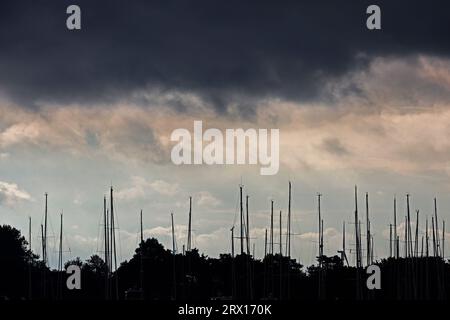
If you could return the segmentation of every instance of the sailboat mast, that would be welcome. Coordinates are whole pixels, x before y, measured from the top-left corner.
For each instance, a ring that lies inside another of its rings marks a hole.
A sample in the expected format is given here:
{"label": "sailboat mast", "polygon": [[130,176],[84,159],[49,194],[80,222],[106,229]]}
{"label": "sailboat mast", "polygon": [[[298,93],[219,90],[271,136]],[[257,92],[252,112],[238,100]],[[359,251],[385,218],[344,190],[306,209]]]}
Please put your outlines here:
{"label": "sailboat mast", "polygon": [[43,239],[43,257],[44,265],[47,266],[48,259],[47,256],[47,227],[48,209],[48,195],[49,194],[45,193],[45,207],[44,220]]}
{"label": "sailboat mast", "polygon": [[59,250],[58,267],[58,271],[62,271],[62,263],[63,265],[62,256],[62,251],[63,231],[63,214],[61,211],[60,218],[60,233],[59,246]]}
{"label": "sailboat mast", "polygon": [[321,196],[323,196],[319,193],[318,195],[317,193],[318,203],[318,214],[319,232],[319,265],[321,268],[322,264],[322,260],[323,250],[322,234],[323,232],[322,227],[321,208]]}
{"label": "sailboat mast", "polygon": [[188,226],[188,237],[187,242],[186,251],[190,251],[191,249],[191,227],[192,209],[192,198],[190,195],[189,200],[189,209]]}
{"label": "sailboat mast", "polygon": [[428,216],[426,219],[426,229],[425,227],[426,235],[425,243],[426,251],[426,257],[429,257],[429,243],[428,226]]}
{"label": "sailboat mast", "polygon": [[396,198],[394,195],[394,225],[393,229],[394,235],[394,254],[395,258],[398,258],[398,253],[397,255],[398,250],[397,245],[397,217],[396,206],[397,208],[396,202]]}
{"label": "sailboat mast", "polygon": [[243,243],[244,237],[244,230],[243,223],[244,225],[243,216],[243,208],[242,189],[242,185],[239,186],[240,190],[240,240],[241,256],[244,252],[244,247]]}
{"label": "sailboat mast", "polygon": [[279,216],[279,248],[280,258],[282,255],[282,212],[280,209]]}
{"label": "sailboat mast", "polygon": [[271,215],[270,238],[271,245],[270,254],[272,254],[273,256],[274,250],[274,240],[273,223],[273,206],[274,202],[275,201],[271,200]]}
{"label": "sailboat mast", "polygon": [[354,197],[355,195],[355,232],[356,252],[356,267],[359,268],[361,267],[361,255],[360,248],[359,229],[358,211],[357,194],[357,188],[355,185]]}
{"label": "sailboat mast", "polygon": [[174,226],[174,216],[172,212],[171,215],[171,219],[172,239],[172,244],[173,264],[173,298],[175,301],[177,296],[176,289],[177,291],[176,274],[176,244]]}
{"label": "sailboat mast", "polygon": [[368,192],[366,192],[366,216],[366,237],[367,255],[366,259],[367,261],[367,265],[370,265],[371,263],[371,239],[370,228],[369,211],[368,196]]}
{"label": "sailboat mast", "polygon": [[287,256],[290,257],[291,253],[291,183],[289,180],[289,185],[288,204],[288,212],[287,237]]}
{"label": "sailboat mast", "polygon": [[419,210],[416,210],[416,222],[415,239],[415,246],[414,244],[415,257],[418,257],[419,255],[419,245],[418,241],[419,237]]}
{"label": "sailboat mast", "polygon": [[117,267],[117,254],[116,249],[115,228],[115,222],[114,209],[113,192],[113,188],[111,185],[110,192],[110,210],[111,218],[110,216],[111,226],[111,249],[113,256],[115,276],[115,293],[117,301],[119,299],[119,295]]}
{"label": "sailboat mast", "polygon": [[140,215],[140,233],[141,243],[145,242],[144,241],[143,234],[143,212],[141,208]]}
{"label": "sailboat mast", "polygon": [[250,255],[250,236],[249,231],[250,233],[249,224],[249,197],[250,196],[246,195],[246,239],[247,251],[247,255]]}

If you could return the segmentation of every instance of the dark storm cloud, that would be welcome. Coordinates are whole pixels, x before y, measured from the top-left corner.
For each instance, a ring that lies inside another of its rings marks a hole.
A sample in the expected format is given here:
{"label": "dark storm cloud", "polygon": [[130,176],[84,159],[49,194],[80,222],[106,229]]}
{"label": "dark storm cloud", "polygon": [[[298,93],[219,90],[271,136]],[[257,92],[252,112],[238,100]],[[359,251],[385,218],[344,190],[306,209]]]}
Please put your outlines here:
{"label": "dark storm cloud", "polygon": [[[228,104],[243,101],[243,107],[251,109],[252,101],[269,96],[297,100],[324,98],[321,91],[326,79],[339,76],[350,70],[363,67],[372,56],[384,55],[411,55],[420,53],[448,56],[450,51],[450,18],[450,5],[448,1],[326,1],[250,1],[238,0],[216,1],[138,1],[91,0],[63,1],[16,0],[0,2],[0,92],[20,103],[34,107],[42,101],[60,103],[83,103],[110,102],[141,89],[176,90],[193,92],[199,95],[219,111],[224,111]],[[365,26],[366,7],[374,2],[382,7],[382,31],[368,31]],[[82,10],[82,31],[68,31],[65,27],[66,7],[70,4],[78,4]],[[186,111],[186,106],[177,107]]]}

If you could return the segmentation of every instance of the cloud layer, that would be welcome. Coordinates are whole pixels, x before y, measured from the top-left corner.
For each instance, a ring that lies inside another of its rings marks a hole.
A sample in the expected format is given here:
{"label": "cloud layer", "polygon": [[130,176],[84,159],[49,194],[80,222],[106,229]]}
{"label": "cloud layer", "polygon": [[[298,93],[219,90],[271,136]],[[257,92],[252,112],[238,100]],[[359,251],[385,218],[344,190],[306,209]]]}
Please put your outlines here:
{"label": "cloud layer", "polygon": [[[322,90],[324,82],[365,67],[373,57],[405,56],[423,54],[448,57],[450,52],[447,32],[450,23],[447,14],[450,10],[448,1],[434,1],[432,5],[423,5],[423,1],[377,1],[382,10],[382,32],[370,32],[365,28],[366,11],[369,1],[347,2],[326,1],[325,3],[289,1],[276,4],[272,1],[229,1],[218,3],[201,1],[194,4],[183,1],[134,1],[130,3],[81,0],[76,3],[82,8],[82,31],[70,32],[65,27],[65,9],[72,2],[40,0],[30,2],[5,1],[2,5],[0,16],[0,43],[3,49],[0,54],[0,91],[18,103],[32,107],[50,103],[100,103],[116,101],[143,90],[175,90],[199,95],[218,112],[226,112],[230,105],[238,104],[244,113],[251,113],[255,104],[262,99],[273,97],[297,101],[308,101],[328,98]],[[190,107],[175,98],[172,105],[178,110],[186,111]]]}

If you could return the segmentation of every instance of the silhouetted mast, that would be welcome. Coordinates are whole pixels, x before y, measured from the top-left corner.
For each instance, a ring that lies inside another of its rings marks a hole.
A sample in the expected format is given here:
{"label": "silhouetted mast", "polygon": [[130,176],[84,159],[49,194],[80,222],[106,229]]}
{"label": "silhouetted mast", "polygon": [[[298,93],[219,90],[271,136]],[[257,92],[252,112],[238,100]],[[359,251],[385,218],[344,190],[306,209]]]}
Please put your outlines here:
{"label": "silhouetted mast", "polygon": [[409,198],[409,194],[406,195],[407,199],[407,257],[410,257],[412,254],[412,237],[410,221],[410,209]]}
{"label": "silhouetted mast", "polygon": [[271,200],[271,218],[270,235],[271,240],[270,238],[271,245],[270,254],[272,254],[273,256],[274,250],[274,240],[273,223],[273,206],[274,202],[275,201]]}
{"label": "silhouetted mast", "polygon": [[28,232],[29,238],[29,249],[31,252],[32,248],[32,220],[30,215],[29,218],[29,228]]}
{"label": "silhouetted mast", "polygon": [[117,300],[119,299],[119,295],[117,265],[117,256],[116,249],[115,228],[115,220],[114,213],[113,188],[111,185],[110,192],[110,219],[111,223],[110,228],[111,226],[111,252],[113,256],[114,266],[115,276],[114,274],[115,280],[115,295]]}
{"label": "silhouetted mast", "polygon": [[319,193],[317,194],[318,202],[318,214],[319,232],[319,267],[322,267],[323,246],[323,238],[322,233],[323,235],[322,224],[323,226],[321,215],[321,196],[323,196]]}
{"label": "silhouetted mast", "polygon": [[445,261],[445,220],[443,220],[442,233],[442,242],[441,249],[442,257]]}
{"label": "silhouetted mast", "polygon": [[360,246],[359,229],[358,211],[357,194],[357,186],[355,186],[354,197],[355,195],[355,228],[356,256],[356,266],[357,268],[361,268],[362,266]]}
{"label": "silhouetted mast", "polygon": [[171,214],[171,221],[172,237],[172,249],[173,249],[172,251],[175,256],[176,253],[176,243],[174,227],[174,217],[172,212]]}
{"label": "silhouetted mast", "polygon": [[44,221],[43,240],[43,261],[45,266],[47,266],[48,261],[47,252],[47,229],[48,209],[48,195],[49,194],[45,193],[45,206]]}
{"label": "silhouetted mast", "polygon": [[242,185],[239,186],[240,190],[240,240],[241,256],[244,252],[244,247],[243,243],[244,237],[244,230],[243,223],[244,225],[243,216],[243,208],[242,189]]}
{"label": "silhouetted mast", "polygon": [[394,225],[393,229],[394,235],[394,254],[395,258],[398,258],[398,250],[397,233],[397,217],[396,206],[397,208],[396,202],[396,198],[394,195]]}
{"label": "silhouetted mast", "polygon": [[62,265],[63,263],[62,252],[63,230],[63,213],[61,213],[60,216],[60,231],[59,246],[59,250],[58,267],[58,271],[62,271],[63,267]]}
{"label": "silhouetted mast", "polygon": [[246,239],[247,251],[247,255],[250,255],[250,236],[249,219],[249,197],[250,196],[246,195]]}
{"label": "silhouetted mast", "polygon": [[428,216],[426,219],[426,229],[425,227],[426,233],[426,241],[425,239],[426,245],[425,245],[426,247],[426,257],[429,257],[429,242],[428,225]]}
{"label": "silhouetted mast", "polygon": [[280,259],[282,255],[282,212],[280,209],[279,216],[279,247]]}
{"label": "silhouetted mast", "polygon": [[[31,258],[29,262],[28,260],[28,299],[31,300],[32,298],[32,282],[31,269],[32,261]],[[32,220],[30,215],[29,220],[29,231],[28,229],[29,237],[29,245],[28,247],[31,253],[32,250]]]}
{"label": "silhouetted mast", "polygon": [[358,208],[357,195],[357,187],[356,185],[354,190],[355,204],[355,231],[356,253],[356,298],[358,301],[361,297],[360,278],[360,269],[362,266],[361,255],[361,251],[360,246],[361,246],[359,230]]}
{"label": "silhouetted mast", "polygon": [[416,222],[415,239],[415,243],[414,247],[415,257],[417,257],[419,256],[418,252],[419,248],[418,240],[419,236],[419,210],[416,210]]}
{"label": "silhouetted mast", "polygon": [[57,295],[59,299],[62,299],[62,294],[63,286],[62,288],[63,283],[62,279],[63,261],[62,247],[63,237],[63,213],[61,213],[60,216],[60,232],[59,245],[58,266],[58,280]]}
{"label": "silhouetted mast", "polygon": [[[42,290],[43,298],[46,298],[46,268],[45,259],[43,259],[44,267],[43,265],[42,274]],[[41,233],[42,245],[43,257],[45,254],[45,240],[44,227],[41,223]]]}
{"label": "silhouetted mast", "polygon": [[143,226],[143,211],[141,208],[140,213],[140,236],[141,240],[140,245],[140,289],[141,299],[145,298],[144,297],[144,292],[143,288],[144,282],[144,261],[143,263],[144,257],[144,252],[143,254],[144,246]]}
{"label": "silhouetted mast", "polygon": [[287,252],[287,256],[290,257],[291,255],[291,183],[289,180],[289,185],[288,204],[288,214],[287,233],[287,249],[286,247]]}
{"label": "silhouetted mast", "polygon": [[366,191],[366,199],[365,197],[366,203],[366,229],[367,255],[367,265],[371,265],[371,234],[370,229],[369,210],[368,198],[368,194]]}
{"label": "silhouetted mast", "polygon": [[191,244],[192,246],[191,240],[192,242],[191,233],[191,228],[192,210],[192,198],[190,195],[189,200],[189,210],[188,227],[188,236],[186,249],[187,251],[191,251]]}
{"label": "silhouetted mast", "polygon": [[108,220],[107,203],[106,196],[104,196],[103,206],[104,206],[103,210],[104,228],[104,257],[106,266],[105,275],[105,299],[109,299],[110,296],[109,287],[110,265],[111,266],[110,262],[109,245],[109,224]]}
{"label": "silhouetted mast", "polygon": [[439,256],[440,254],[440,250],[439,235],[438,222],[437,205],[437,200],[438,199],[434,198],[434,205],[435,223],[436,243],[436,254],[434,255]]}
{"label": "silhouetted mast", "polygon": [[143,212],[141,208],[140,215],[140,233],[141,243],[145,242],[144,241],[143,234],[143,216],[142,214]]}
{"label": "silhouetted mast", "polygon": [[173,263],[173,299],[176,300],[176,291],[177,287],[176,280],[176,244],[174,226],[174,216],[172,212],[171,214],[171,219],[172,239],[172,243]]}
{"label": "silhouetted mast", "polygon": [[[343,223],[343,233],[342,246],[342,250],[343,256],[345,256],[346,248],[345,230],[345,220]],[[344,260],[343,257],[342,260]]]}

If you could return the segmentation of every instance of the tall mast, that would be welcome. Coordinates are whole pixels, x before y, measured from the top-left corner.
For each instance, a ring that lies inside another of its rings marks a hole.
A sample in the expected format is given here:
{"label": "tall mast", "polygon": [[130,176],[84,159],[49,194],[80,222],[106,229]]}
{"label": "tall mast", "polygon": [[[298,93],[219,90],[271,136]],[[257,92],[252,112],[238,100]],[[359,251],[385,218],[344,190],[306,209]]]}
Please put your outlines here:
{"label": "tall mast", "polygon": [[241,256],[244,252],[244,247],[243,243],[244,235],[244,231],[243,222],[244,224],[243,217],[243,208],[242,189],[242,185],[239,186],[240,190],[240,240]]}
{"label": "tall mast", "polygon": [[119,298],[118,283],[117,262],[116,244],[115,233],[115,223],[113,193],[113,188],[111,185],[110,192],[110,211],[111,218],[110,216],[111,226],[111,251],[113,256],[115,276],[115,294],[117,301]]}
{"label": "tall mast", "polygon": [[322,238],[322,234],[323,232],[322,227],[321,208],[321,196],[323,196],[319,193],[317,194],[318,202],[318,214],[319,232],[319,265],[321,268],[322,264],[323,247]]}
{"label": "tall mast", "polygon": [[246,195],[246,239],[247,251],[247,255],[250,255],[250,237],[249,220],[249,197],[250,196]]}
{"label": "tall mast", "polygon": [[105,275],[105,299],[109,299],[109,277],[110,267],[109,246],[109,225],[108,221],[107,204],[106,196],[104,196],[103,206],[104,232],[104,257],[106,266]]}
{"label": "tall mast", "polygon": [[356,267],[359,269],[361,266],[361,254],[360,250],[359,227],[358,212],[357,193],[357,187],[356,185],[354,190],[355,204],[355,232],[356,252]]}
{"label": "tall mast", "polygon": [[395,258],[398,258],[398,250],[397,245],[398,247],[397,238],[397,217],[396,206],[397,208],[396,201],[396,197],[394,196],[394,231],[394,254]]}
{"label": "tall mast", "polygon": [[370,228],[369,211],[368,196],[368,192],[366,192],[366,232],[367,252],[367,265],[370,265],[371,263],[371,241]]}
{"label": "tall mast", "polygon": [[45,193],[45,207],[44,220],[43,239],[43,261],[45,266],[47,266],[48,261],[47,254],[47,225],[48,207],[48,195],[49,194]]}
{"label": "tall mast", "polygon": [[[44,264],[44,268],[42,270],[42,290],[43,298],[46,298],[46,270],[45,259],[43,259]],[[42,223],[41,226],[41,236],[42,244],[43,258],[45,254],[45,242],[44,227]]]}
{"label": "tall mast", "polygon": [[279,248],[280,258],[282,255],[282,212],[280,209],[279,216]]}
{"label": "tall mast", "polygon": [[[31,272],[32,260],[31,258],[28,262],[28,299],[31,300],[32,298],[32,281]],[[28,247],[31,254],[32,248],[32,220],[30,215],[29,217],[29,228],[28,233],[29,233],[28,237],[29,241],[29,245]]]}
{"label": "tall mast", "polygon": [[62,275],[63,265],[62,248],[63,234],[62,236],[63,230],[63,214],[61,211],[60,218],[60,231],[59,246],[58,265],[58,270],[57,297],[62,300],[62,288],[63,290],[62,283]]}
{"label": "tall mast", "polygon": [[343,239],[342,245],[343,255],[345,256],[346,247],[345,234],[345,220],[343,223],[343,237],[342,241]]}
{"label": "tall mast", "polygon": [[426,229],[425,227],[426,233],[425,245],[426,249],[426,257],[429,257],[429,243],[428,226],[428,216],[426,219]]}
{"label": "tall mast", "polygon": [[410,211],[409,198],[409,194],[406,195],[407,199],[407,243],[406,241],[407,247],[407,256],[409,257],[411,256],[412,248],[412,238],[410,220]]}
{"label": "tall mast", "polygon": [[415,246],[414,244],[415,257],[417,257],[419,256],[418,252],[419,248],[418,240],[419,236],[419,210],[416,210],[416,222],[415,239]]}
{"label": "tall mast", "polygon": [[173,248],[172,252],[175,256],[176,253],[176,242],[175,238],[174,223],[174,216],[172,212],[171,215],[171,221],[172,237],[172,250]]}
{"label": "tall mast", "polygon": [[287,256],[290,257],[291,253],[291,183],[289,180],[289,187],[288,208],[288,212],[287,237],[287,249],[286,247],[287,252]]}
{"label": "tall mast", "polygon": [[441,251],[442,257],[444,260],[445,262],[445,220],[443,220],[442,231],[442,236]]}
{"label": "tall mast", "polygon": [[273,206],[274,202],[275,201],[271,200],[271,215],[270,238],[271,245],[270,254],[272,254],[273,256],[274,250],[274,240],[273,223]]}
{"label": "tall mast", "polygon": [[140,215],[140,233],[141,243],[145,242],[144,241],[143,234],[143,216],[142,214],[143,212],[141,208]]}
{"label": "tall mast", "polygon": [[174,216],[172,212],[171,214],[171,219],[172,239],[172,243],[173,263],[173,299],[176,300],[176,291],[177,287],[176,280],[176,244],[174,226]]}
{"label": "tall mast", "polygon": [[143,254],[144,246],[143,226],[143,212],[141,208],[140,213],[140,236],[141,240],[140,245],[140,287],[141,299],[145,298],[144,297],[144,292],[143,288],[144,284],[144,260],[143,262],[144,256],[144,252]]}
{"label": "tall mast", "polygon": [[438,222],[437,205],[437,200],[435,196],[434,201],[434,205],[435,223],[436,243],[436,256],[439,256],[440,254],[440,250],[439,235]]}
{"label": "tall mast", "polygon": [[29,216],[29,228],[28,232],[29,240],[29,249],[31,252],[32,248],[32,221],[31,216]]}
{"label": "tall mast", "polygon": [[279,299],[282,300],[283,288],[282,268],[283,264],[282,253],[282,212],[280,209],[279,216],[279,253],[280,257],[279,258],[280,263],[279,278],[280,284],[279,295]]}
{"label": "tall mast", "polygon": [[62,236],[63,228],[63,214],[61,211],[60,218],[60,232],[59,245],[59,249],[58,266],[58,271],[62,271],[62,266],[63,262],[62,255],[62,248],[63,234]]}
{"label": "tall mast", "polygon": [[191,247],[192,243],[191,244],[192,239],[191,238],[191,234],[192,210],[192,198],[190,195],[189,200],[189,209],[188,226],[188,237],[187,242],[186,251],[191,251]]}
{"label": "tall mast", "polygon": [[104,258],[107,268],[109,268],[109,244],[108,246],[109,241],[108,230],[109,230],[108,226],[107,207],[106,200],[106,196],[104,196],[103,206],[104,208],[103,209],[104,229],[104,247],[105,251],[104,254]]}

